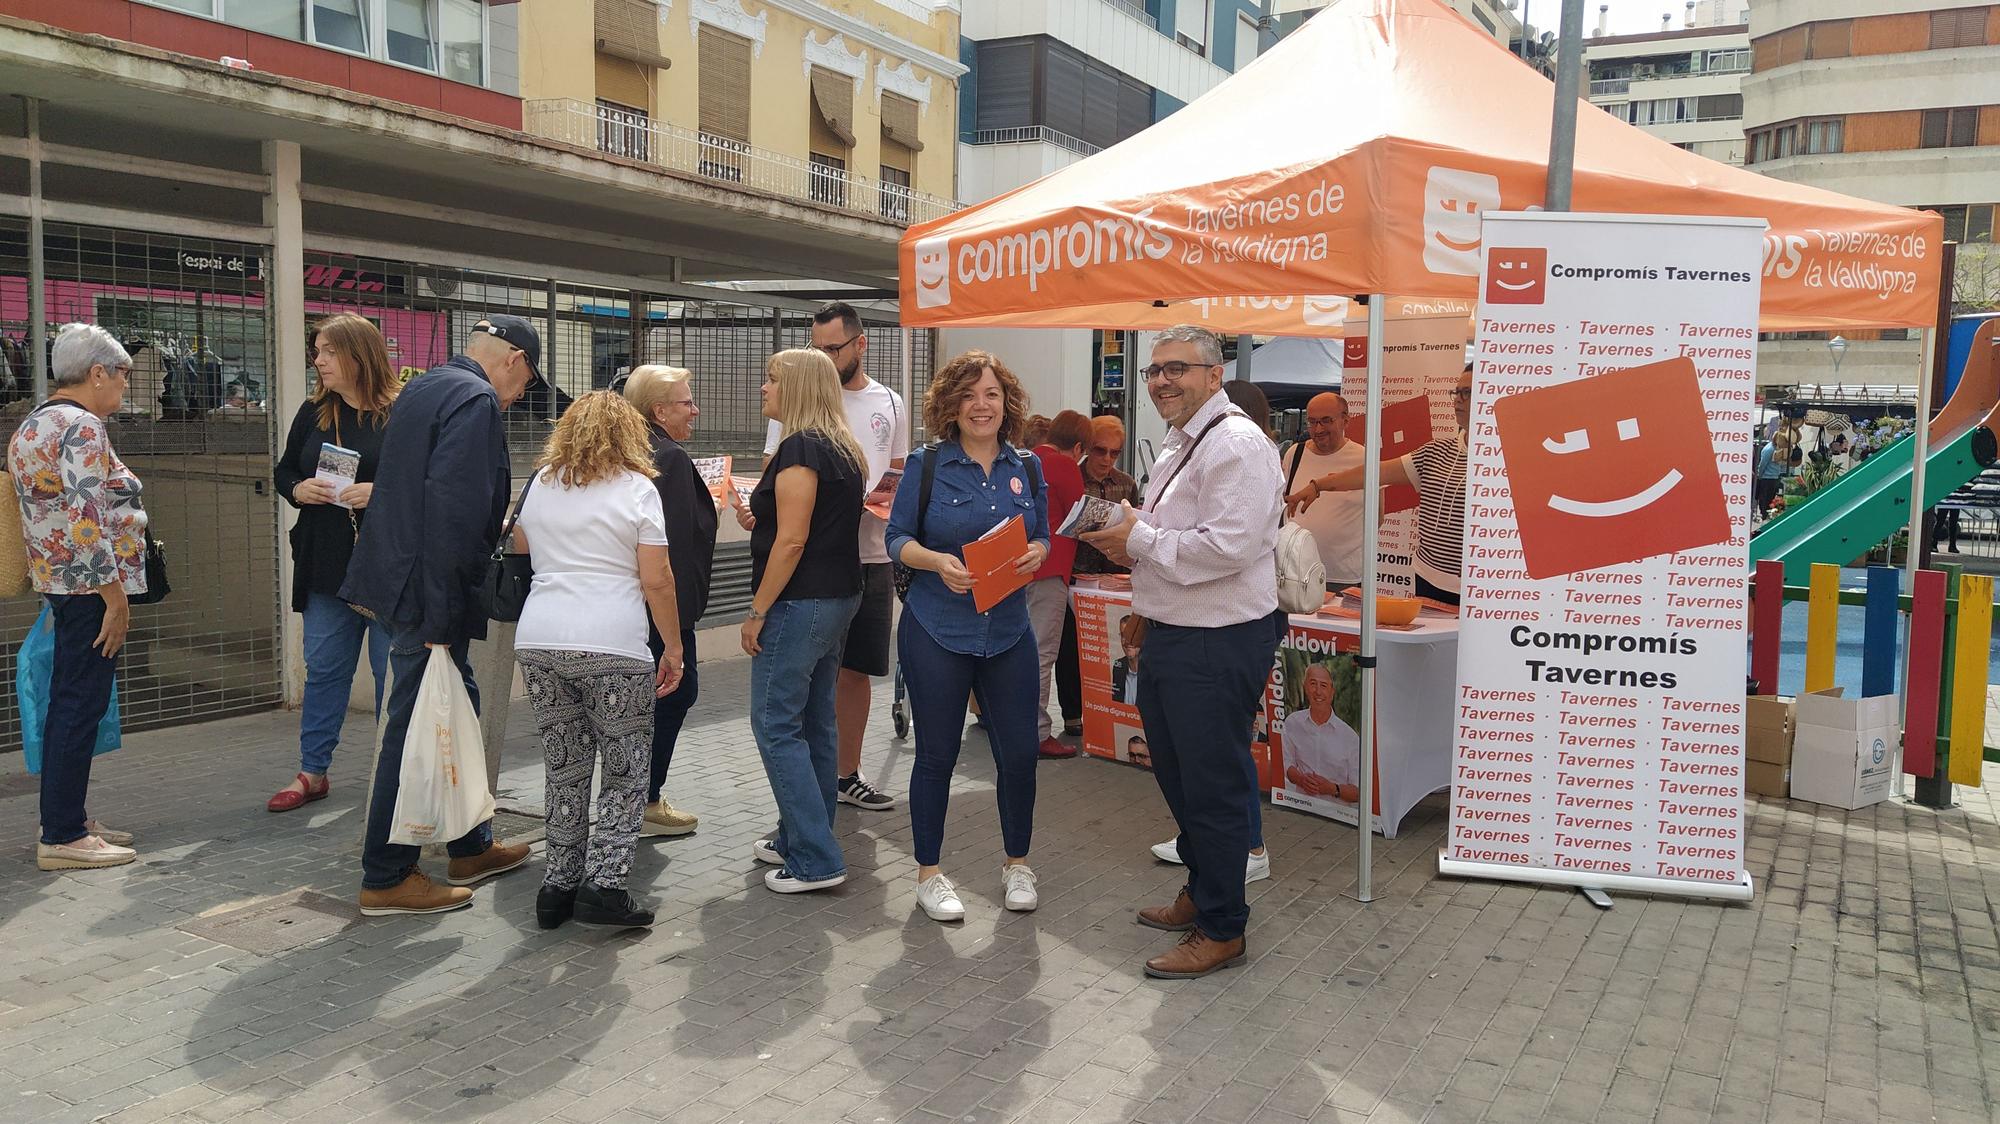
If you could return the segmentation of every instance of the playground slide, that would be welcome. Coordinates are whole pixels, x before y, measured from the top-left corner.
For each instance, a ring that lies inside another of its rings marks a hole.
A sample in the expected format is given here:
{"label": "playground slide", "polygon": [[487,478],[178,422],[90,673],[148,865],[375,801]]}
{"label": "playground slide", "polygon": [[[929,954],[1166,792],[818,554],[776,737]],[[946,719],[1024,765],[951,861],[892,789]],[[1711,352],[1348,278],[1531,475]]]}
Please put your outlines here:
{"label": "playground slide", "polygon": [[[1749,542],[1750,561],[1779,560],[1791,571],[1818,562],[1846,565],[1909,524],[1913,451],[1913,435],[1883,448],[1804,502],[1763,525]],[[1995,346],[1996,319],[1980,327],[1956,390],[1931,425],[1923,503],[1928,507],[1935,504],[2000,459],[2000,369]]]}

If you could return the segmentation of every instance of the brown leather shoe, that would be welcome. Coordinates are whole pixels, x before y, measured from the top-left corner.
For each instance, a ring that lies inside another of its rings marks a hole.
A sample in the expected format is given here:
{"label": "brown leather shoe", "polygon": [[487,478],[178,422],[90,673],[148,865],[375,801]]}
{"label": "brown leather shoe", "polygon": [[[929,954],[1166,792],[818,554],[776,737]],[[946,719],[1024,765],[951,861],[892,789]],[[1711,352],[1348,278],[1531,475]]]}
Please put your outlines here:
{"label": "brown leather shoe", "polygon": [[486,851],[479,855],[466,858],[452,858],[448,864],[447,881],[454,886],[470,886],[490,877],[515,869],[526,863],[530,855],[530,844],[502,844],[496,840]]}
{"label": "brown leather shoe", "polygon": [[423,914],[445,912],[469,905],[472,899],[471,890],[438,886],[420,870],[414,868],[399,885],[381,890],[362,889],[359,896],[360,913],[367,916],[390,916],[404,914]]}
{"label": "brown leather shoe", "polygon": [[1246,943],[1242,937],[1231,941],[1215,941],[1196,929],[1190,929],[1172,951],[1146,961],[1145,970],[1147,975],[1163,979],[1190,979],[1203,977],[1221,969],[1241,964],[1245,961]]}
{"label": "brown leather shoe", "polygon": [[1193,929],[1198,912],[1184,886],[1172,904],[1164,907],[1155,906],[1140,910],[1137,915],[1137,923],[1165,931],[1185,931]]}

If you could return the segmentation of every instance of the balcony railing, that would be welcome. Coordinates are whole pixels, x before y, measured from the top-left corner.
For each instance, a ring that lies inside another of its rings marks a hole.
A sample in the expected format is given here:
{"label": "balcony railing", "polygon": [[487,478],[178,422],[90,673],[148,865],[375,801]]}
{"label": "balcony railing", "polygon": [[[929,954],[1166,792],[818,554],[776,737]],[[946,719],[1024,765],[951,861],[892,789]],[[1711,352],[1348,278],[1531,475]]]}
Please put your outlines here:
{"label": "balcony railing", "polygon": [[943,217],[959,208],[955,201],[904,186],[858,175],[851,171],[762,149],[734,140],[652,120],[629,111],[600,107],[569,99],[542,99],[523,102],[524,130],[532,135],[718,182],[902,225],[920,223]]}
{"label": "balcony railing", "polygon": [[1629,92],[1631,78],[1617,78],[1596,80],[1592,81],[1589,86],[1588,96],[1597,96]]}
{"label": "balcony railing", "polygon": [[1064,132],[1045,126],[1025,126],[976,130],[965,139],[972,145],[989,145],[1047,143],[1087,157],[1096,154],[1101,148]]}

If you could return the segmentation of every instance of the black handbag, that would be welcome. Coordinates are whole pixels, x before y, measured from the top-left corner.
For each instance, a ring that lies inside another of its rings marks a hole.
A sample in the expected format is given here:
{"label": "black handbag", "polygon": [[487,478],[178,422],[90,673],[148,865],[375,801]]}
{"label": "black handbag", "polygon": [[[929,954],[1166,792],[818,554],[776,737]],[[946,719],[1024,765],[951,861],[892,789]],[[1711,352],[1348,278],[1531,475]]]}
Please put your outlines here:
{"label": "black handbag", "polygon": [[145,592],[128,596],[129,603],[137,605],[150,605],[163,601],[172,591],[167,571],[165,548],[153,538],[149,527],[145,533],[144,573],[147,587]]}
{"label": "black handbag", "polygon": [[513,534],[535,477],[532,473],[500,535],[491,554],[485,584],[489,619],[504,622],[516,622],[520,619],[532,585],[534,573],[530,554],[509,551]]}

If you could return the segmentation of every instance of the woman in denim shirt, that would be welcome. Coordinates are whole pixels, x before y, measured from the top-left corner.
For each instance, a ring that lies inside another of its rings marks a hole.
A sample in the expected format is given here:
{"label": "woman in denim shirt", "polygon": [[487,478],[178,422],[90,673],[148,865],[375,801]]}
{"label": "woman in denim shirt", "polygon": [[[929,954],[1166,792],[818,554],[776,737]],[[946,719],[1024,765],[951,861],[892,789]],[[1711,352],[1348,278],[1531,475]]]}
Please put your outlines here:
{"label": "woman in denim shirt", "polygon": [[[1016,562],[1016,572],[1031,576],[1047,557],[1050,533],[1045,490],[1037,459],[1008,443],[1024,429],[1028,398],[1015,376],[992,354],[972,350],[950,361],[931,383],[926,403],[926,427],[939,442],[911,455],[892,508],[887,537],[889,555],[913,571],[899,635],[899,656],[914,710],[916,749],[909,794],[921,908],[935,921],[962,921],[965,912],[954,885],[939,869],[950,780],[960,751],[968,694],[975,696],[986,719],[997,768],[996,791],[1007,859],[1003,871],[1006,908],[1024,912],[1038,905],[1035,875],[1027,864],[1035,796],[1039,657],[1024,590],[1018,590],[987,612],[976,612],[961,549],[1016,514],[1025,520],[1030,547]],[[936,458],[928,510],[919,513],[922,476],[929,458]]]}

